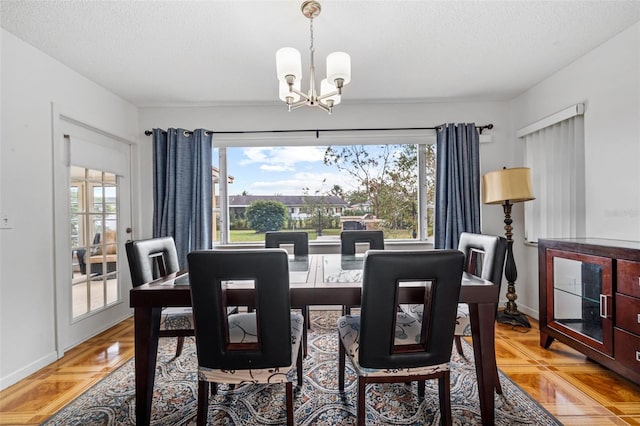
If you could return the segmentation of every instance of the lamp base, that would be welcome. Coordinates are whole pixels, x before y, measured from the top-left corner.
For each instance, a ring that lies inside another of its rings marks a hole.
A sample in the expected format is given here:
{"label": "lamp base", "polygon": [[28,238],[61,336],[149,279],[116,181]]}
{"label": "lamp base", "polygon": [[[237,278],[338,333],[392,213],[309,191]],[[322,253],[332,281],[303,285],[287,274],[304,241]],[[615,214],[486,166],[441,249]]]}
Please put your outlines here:
{"label": "lamp base", "polygon": [[507,311],[503,309],[498,311],[497,316],[497,322],[502,324],[506,324],[516,326],[521,326],[527,328],[532,328],[528,319],[523,313],[517,312],[514,314],[505,312]]}

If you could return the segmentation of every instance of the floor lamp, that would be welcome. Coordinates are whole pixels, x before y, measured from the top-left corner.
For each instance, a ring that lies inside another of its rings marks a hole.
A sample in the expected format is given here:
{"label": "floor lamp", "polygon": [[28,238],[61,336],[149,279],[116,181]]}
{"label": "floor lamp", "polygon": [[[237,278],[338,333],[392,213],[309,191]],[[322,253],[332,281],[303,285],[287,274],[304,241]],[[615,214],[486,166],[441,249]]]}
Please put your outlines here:
{"label": "floor lamp", "polygon": [[508,300],[505,309],[498,311],[497,318],[498,323],[518,325],[530,328],[531,326],[526,316],[518,311],[515,301],[517,297],[515,290],[515,282],[517,278],[517,271],[513,253],[512,225],[511,210],[513,203],[528,201],[535,199],[532,192],[531,175],[530,169],[522,167],[505,169],[489,172],[482,177],[483,195],[483,203],[488,204],[501,204],[505,212],[504,226],[507,243],[507,248],[505,268],[505,274],[508,284],[506,296]]}

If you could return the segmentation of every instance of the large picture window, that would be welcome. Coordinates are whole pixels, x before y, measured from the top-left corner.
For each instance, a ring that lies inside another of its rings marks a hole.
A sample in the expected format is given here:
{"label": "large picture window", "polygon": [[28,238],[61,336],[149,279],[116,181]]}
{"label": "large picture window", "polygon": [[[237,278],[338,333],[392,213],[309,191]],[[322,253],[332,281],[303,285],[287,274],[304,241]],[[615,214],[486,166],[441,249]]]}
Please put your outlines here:
{"label": "large picture window", "polygon": [[[268,146],[254,142],[243,147],[241,142],[227,143],[213,139],[214,154],[213,184],[214,192],[214,243],[260,242],[264,240],[263,229],[307,231],[310,240],[338,239],[342,229],[382,229],[386,239],[416,240],[430,240],[433,234],[435,187],[435,138],[430,135],[420,143],[404,143],[396,138],[390,143],[363,141],[358,138],[355,144],[329,144],[307,145],[282,142]],[[266,214],[282,217],[272,223],[261,224]]]}

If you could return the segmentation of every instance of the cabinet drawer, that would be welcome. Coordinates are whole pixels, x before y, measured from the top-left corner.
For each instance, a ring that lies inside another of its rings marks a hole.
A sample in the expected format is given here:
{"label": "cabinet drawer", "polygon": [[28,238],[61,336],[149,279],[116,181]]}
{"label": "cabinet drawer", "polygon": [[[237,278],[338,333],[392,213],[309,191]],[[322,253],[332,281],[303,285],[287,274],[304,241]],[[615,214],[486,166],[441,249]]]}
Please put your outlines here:
{"label": "cabinet drawer", "polygon": [[640,262],[636,262],[624,260],[617,260],[617,292],[640,298]]}
{"label": "cabinet drawer", "polygon": [[615,327],[614,344],[614,352],[616,361],[633,371],[640,372],[640,336],[628,333]]}
{"label": "cabinet drawer", "polygon": [[618,293],[616,295],[616,311],[615,318],[616,326],[636,334],[640,335],[640,299],[626,296]]}

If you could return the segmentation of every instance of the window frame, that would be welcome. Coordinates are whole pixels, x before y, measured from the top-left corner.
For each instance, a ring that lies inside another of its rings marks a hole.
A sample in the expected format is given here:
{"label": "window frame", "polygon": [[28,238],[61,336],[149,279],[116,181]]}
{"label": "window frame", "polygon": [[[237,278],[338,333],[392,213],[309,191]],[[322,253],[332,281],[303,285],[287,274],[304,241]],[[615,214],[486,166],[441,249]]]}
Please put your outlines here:
{"label": "window frame", "polygon": [[286,146],[373,145],[416,145],[418,158],[417,201],[418,213],[418,228],[416,238],[397,240],[407,242],[414,241],[425,243],[433,243],[433,236],[427,236],[429,206],[426,195],[427,191],[426,146],[436,144],[436,129],[422,129],[378,129],[344,130],[337,129],[324,131],[318,130],[311,131],[307,130],[282,132],[231,132],[226,134],[222,132],[216,134],[212,142],[212,149],[218,152],[218,163],[219,177],[218,181],[219,197],[219,202],[214,213],[219,213],[219,228],[220,239],[214,243],[223,245],[236,244],[230,240],[230,225],[228,181],[229,177],[227,162],[227,148],[273,147]]}

